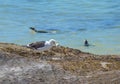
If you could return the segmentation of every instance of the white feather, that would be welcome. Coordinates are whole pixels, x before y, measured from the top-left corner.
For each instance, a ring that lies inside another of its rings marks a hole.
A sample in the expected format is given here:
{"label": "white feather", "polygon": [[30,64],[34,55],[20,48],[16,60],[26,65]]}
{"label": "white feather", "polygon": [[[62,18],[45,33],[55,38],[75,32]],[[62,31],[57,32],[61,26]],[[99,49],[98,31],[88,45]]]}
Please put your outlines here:
{"label": "white feather", "polygon": [[50,39],[50,40],[45,42],[45,46],[43,47],[38,48],[38,50],[43,51],[48,50],[54,46],[58,46],[58,44],[54,39]]}

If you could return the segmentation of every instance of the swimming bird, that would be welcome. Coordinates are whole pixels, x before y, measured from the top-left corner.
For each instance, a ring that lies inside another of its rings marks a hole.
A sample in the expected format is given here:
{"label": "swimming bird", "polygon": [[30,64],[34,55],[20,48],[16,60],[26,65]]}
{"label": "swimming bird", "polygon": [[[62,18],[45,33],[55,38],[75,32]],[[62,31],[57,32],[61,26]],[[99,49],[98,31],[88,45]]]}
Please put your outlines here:
{"label": "swimming bird", "polygon": [[33,27],[30,27],[31,30],[37,33],[50,33],[48,31],[42,30],[37,30]]}
{"label": "swimming bird", "polygon": [[84,41],[84,46],[89,46],[89,44],[87,40]]}
{"label": "swimming bird", "polygon": [[53,39],[48,40],[50,41],[40,41],[28,44],[27,47],[31,48],[42,51],[47,50],[48,50],[54,46],[58,46],[58,43]]}

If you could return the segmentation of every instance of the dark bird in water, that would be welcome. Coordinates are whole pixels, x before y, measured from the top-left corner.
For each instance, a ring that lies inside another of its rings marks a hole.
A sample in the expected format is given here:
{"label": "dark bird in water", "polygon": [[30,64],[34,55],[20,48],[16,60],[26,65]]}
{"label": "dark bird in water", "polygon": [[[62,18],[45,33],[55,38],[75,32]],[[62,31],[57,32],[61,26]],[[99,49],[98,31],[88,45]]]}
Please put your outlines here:
{"label": "dark bird in water", "polygon": [[31,30],[37,33],[50,33],[48,31],[42,30],[37,30],[33,27],[30,27]]}
{"label": "dark bird in water", "polygon": [[84,46],[89,46],[89,44],[87,40],[84,41]]}

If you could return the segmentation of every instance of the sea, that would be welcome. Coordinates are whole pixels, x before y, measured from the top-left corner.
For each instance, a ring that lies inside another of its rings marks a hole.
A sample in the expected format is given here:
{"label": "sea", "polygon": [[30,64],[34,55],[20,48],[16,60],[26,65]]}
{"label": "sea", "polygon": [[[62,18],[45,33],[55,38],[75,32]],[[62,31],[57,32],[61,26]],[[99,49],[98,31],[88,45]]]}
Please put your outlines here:
{"label": "sea", "polygon": [[[29,43],[39,41],[47,40],[51,39],[55,39],[59,44],[63,46],[72,48],[79,49],[84,52],[87,52],[100,55],[120,55],[120,0],[0,0],[0,42],[10,43],[14,43],[20,45],[26,45]],[[41,30],[50,31],[50,33],[36,33],[30,30],[30,27],[33,27],[37,29],[37,30]],[[84,40],[88,40],[90,46],[84,46]]]}

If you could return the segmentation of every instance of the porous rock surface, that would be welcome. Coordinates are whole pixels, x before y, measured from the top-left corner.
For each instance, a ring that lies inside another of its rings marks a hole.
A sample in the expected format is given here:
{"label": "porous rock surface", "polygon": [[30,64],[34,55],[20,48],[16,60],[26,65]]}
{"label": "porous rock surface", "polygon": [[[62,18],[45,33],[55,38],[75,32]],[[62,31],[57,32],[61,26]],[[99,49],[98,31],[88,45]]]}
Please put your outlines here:
{"label": "porous rock surface", "polygon": [[120,56],[112,55],[96,55],[88,53],[82,52],[79,50],[61,46],[55,47],[47,51],[41,52],[37,50],[30,49],[19,45],[7,43],[0,43],[0,84],[119,84],[120,82]]}

